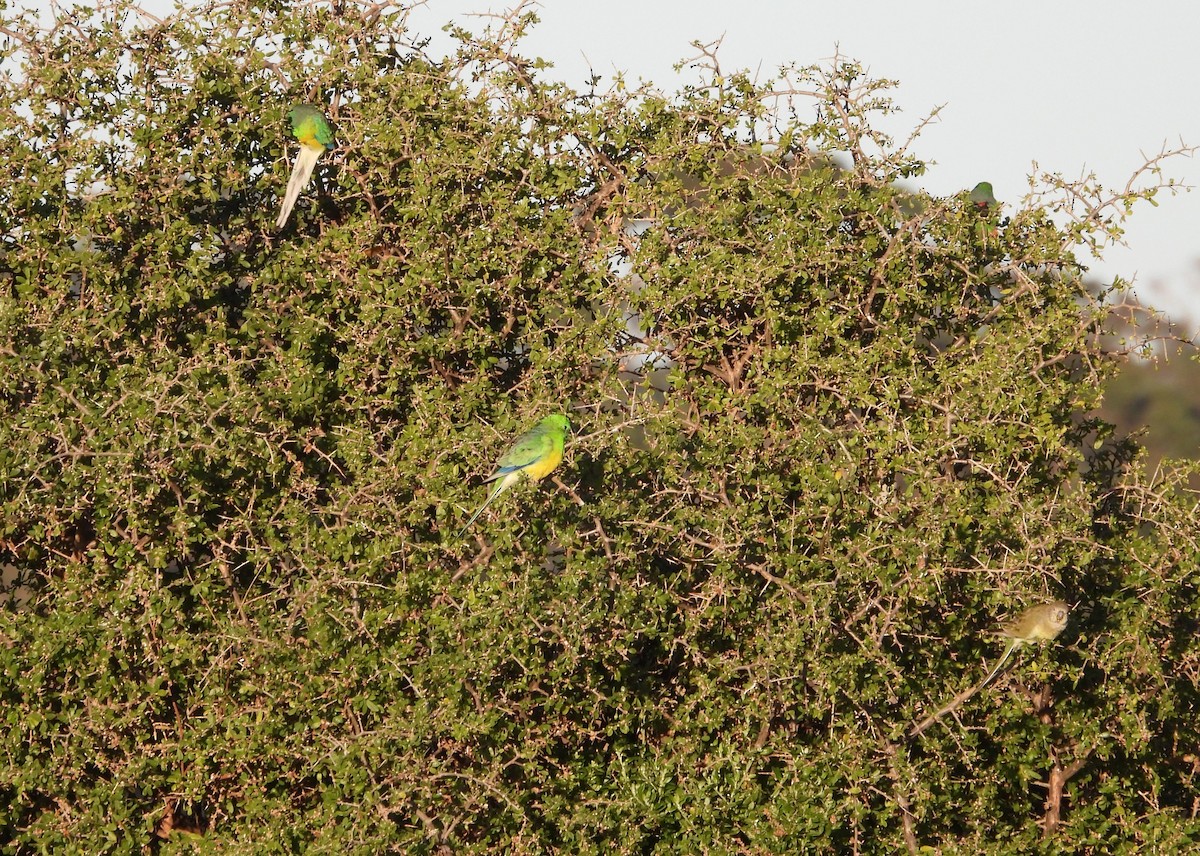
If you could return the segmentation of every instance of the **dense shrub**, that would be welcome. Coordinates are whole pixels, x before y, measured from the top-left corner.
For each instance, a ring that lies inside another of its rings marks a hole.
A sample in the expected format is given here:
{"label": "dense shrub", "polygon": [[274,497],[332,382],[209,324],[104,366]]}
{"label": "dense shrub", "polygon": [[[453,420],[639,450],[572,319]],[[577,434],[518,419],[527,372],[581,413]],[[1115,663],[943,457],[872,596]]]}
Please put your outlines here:
{"label": "dense shrub", "polygon": [[[0,492],[3,560],[33,594],[0,610],[0,823],[10,852],[641,852],[956,851],[1179,849],[1198,838],[1196,507],[1178,469],[1146,484],[1130,466],[1139,450],[1097,419],[1104,311],[1086,295],[1072,246],[1110,226],[1103,211],[1066,224],[1047,206],[979,212],[965,195],[937,200],[896,187],[923,167],[870,128],[888,93],[851,63],[788,72],[772,93],[728,72],[669,97],[650,91],[574,92],[519,55],[520,18],[436,61],[409,40],[402,11],[376,7],[235,3],[141,27],[124,7],[77,11],[47,32],[7,17],[0,170]],[[555,479],[513,491],[458,537],[492,464],[514,435],[551,411],[568,413],[576,429]],[[1076,606],[1059,644],[1029,649],[997,683],[913,742],[911,724],[977,680],[1001,648],[989,631],[1025,605],[1059,596]],[[281,233],[273,225],[294,148],[284,117],[297,100],[326,106],[339,140]]]}

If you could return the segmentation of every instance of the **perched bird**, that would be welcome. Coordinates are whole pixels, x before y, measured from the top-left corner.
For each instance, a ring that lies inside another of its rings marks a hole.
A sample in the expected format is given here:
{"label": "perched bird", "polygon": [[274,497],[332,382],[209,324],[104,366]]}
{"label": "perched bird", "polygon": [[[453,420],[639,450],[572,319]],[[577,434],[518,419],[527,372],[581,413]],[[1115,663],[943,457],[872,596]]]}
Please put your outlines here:
{"label": "perched bird", "polygon": [[980,182],[971,190],[968,198],[980,218],[975,227],[977,237],[980,243],[986,246],[990,244],[992,239],[997,239],[999,235],[998,226],[1000,203],[994,198],[992,185],[988,182]]}
{"label": "perched bird", "polygon": [[990,182],[979,182],[971,191],[969,195],[969,201],[978,209],[985,211],[991,211],[999,205],[993,194],[993,188]]}
{"label": "perched bird", "polygon": [[482,512],[502,493],[522,479],[541,481],[562,462],[565,439],[570,424],[566,416],[555,414],[546,417],[530,430],[520,436],[499,460],[494,471],[484,482],[498,482],[484,503],[471,517],[459,533],[460,538]]}
{"label": "perched bird", "polygon": [[1002,668],[1016,648],[1035,641],[1052,640],[1058,637],[1068,623],[1069,605],[1062,601],[1055,601],[1028,608],[1018,619],[1001,630],[999,634],[1011,640],[1004,653],[990,673],[980,682],[957,696],[935,713],[928,716],[909,731],[909,739],[920,735],[944,715],[954,710],[989,684]]}
{"label": "perched bird", "polygon": [[980,690],[991,681],[1004,665],[1015,650],[1023,644],[1039,641],[1055,639],[1066,627],[1070,608],[1064,601],[1055,601],[1029,608],[1014,622],[1001,630],[1001,635],[1011,640],[1000,660],[979,686]]}
{"label": "perched bird", "polygon": [[289,112],[293,133],[300,145],[288,183],[280,214],[276,223],[277,228],[283,228],[299,195],[309,183],[319,157],[327,150],[333,148],[333,131],[324,114],[314,106],[302,104],[296,106]]}

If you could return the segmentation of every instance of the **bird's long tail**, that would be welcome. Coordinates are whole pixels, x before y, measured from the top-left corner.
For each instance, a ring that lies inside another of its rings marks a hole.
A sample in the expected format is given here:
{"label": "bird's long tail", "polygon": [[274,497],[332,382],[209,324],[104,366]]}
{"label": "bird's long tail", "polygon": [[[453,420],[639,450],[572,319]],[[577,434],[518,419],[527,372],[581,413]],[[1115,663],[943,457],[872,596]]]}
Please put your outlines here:
{"label": "bird's long tail", "polygon": [[482,505],[475,512],[459,532],[456,537],[461,537],[492,502],[508,485],[507,479],[501,479]]}
{"label": "bird's long tail", "polygon": [[281,211],[276,223],[277,228],[282,229],[286,224],[294,205],[300,194],[309,183],[317,162],[323,150],[305,145],[300,145],[288,183],[282,205]]}
{"label": "bird's long tail", "polygon": [[948,713],[956,709],[988,685],[1005,664],[1015,649],[1020,644],[1020,640],[1014,638],[1005,652],[990,673],[980,682],[956,696],[944,706],[911,728],[907,736],[911,739],[918,737],[942,717]]}
{"label": "bird's long tail", "polygon": [[997,675],[1008,660],[1014,651],[1020,644],[1020,640],[1014,638],[1008,646],[1004,654],[995,666],[979,685],[980,691],[989,684],[993,678]]}

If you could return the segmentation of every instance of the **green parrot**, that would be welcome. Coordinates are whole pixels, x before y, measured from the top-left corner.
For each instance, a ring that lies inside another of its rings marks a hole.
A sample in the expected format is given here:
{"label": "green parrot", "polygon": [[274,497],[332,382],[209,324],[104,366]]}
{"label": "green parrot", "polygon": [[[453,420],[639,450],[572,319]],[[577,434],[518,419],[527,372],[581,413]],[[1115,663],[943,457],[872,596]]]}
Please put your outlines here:
{"label": "green parrot", "polygon": [[471,517],[458,534],[460,538],[480,515],[499,495],[522,479],[540,481],[558,466],[563,459],[565,438],[570,425],[566,416],[556,414],[545,417],[530,430],[520,436],[499,460],[494,471],[484,482],[498,482],[484,503]]}
{"label": "green parrot", "polygon": [[289,112],[293,133],[300,145],[288,183],[280,214],[275,225],[281,230],[286,224],[292,209],[299,195],[309,183],[319,157],[327,150],[333,148],[334,140],[332,128],[323,113],[313,105],[299,104]]}
{"label": "green parrot", "polygon": [[978,209],[982,211],[990,211],[998,207],[999,203],[995,198],[993,192],[993,188],[990,182],[979,182],[971,191],[969,195],[969,201]]}
{"label": "green parrot", "polygon": [[971,191],[969,195],[969,201],[980,216],[980,220],[975,227],[978,240],[986,246],[994,239],[998,239],[998,215],[1000,204],[994,197],[993,188],[990,182],[980,182]]}

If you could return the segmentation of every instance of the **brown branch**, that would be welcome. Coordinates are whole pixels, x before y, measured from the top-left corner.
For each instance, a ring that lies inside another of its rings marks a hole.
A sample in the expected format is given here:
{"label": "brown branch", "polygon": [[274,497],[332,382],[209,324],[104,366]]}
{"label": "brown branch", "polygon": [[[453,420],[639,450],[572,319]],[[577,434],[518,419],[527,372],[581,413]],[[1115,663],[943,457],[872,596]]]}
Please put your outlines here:
{"label": "brown branch", "polygon": [[889,774],[893,781],[893,794],[897,804],[901,810],[903,835],[906,848],[910,854],[916,854],[921,850],[916,836],[914,818],[910,802],[900,788],[901,782],[899,771],[896,766],[896,745],[885,739],[883,749],[888,758]]}
{"label": "brown branch", "polygon": [[918,737],[942,717],[947,714],[951,713],[976,694],[981,688],[981,684],[975,684],[955,697],[936,712],[928,716],[910,730],[907,736],[910,740]]}
{"label": "brown branch", "polygon": [[773,584],[783,589],[794,597],[799,597],[799,592],[793,587],[785,581],[769,572],[766,568],[764,563],[757,563],[755,564],[747,564],[746,567],[765,580],[768,584]]}
{"label": "brown branch", "polygon": [[1048,785],[1048,792],[1045,805],[1046,811],[1043,820],[1043,840],[1049,839],[1056,831],[1061,821],[1063,791],[1066,783],[1084,768],[1093,750],[1089,749],[1083,755],[1064,767],[1056,760],[1051,767]]}
{"label": "brown branch", "polygon": [[467,573],[479,567],[486,565],[494,551],[493,546],[482,541],[482,539],[477,539],[477,543],[484,542],[484,548],[476,557],[473,561],[461,563],[459,569],[451,576],[451,582],[456,582]]}

